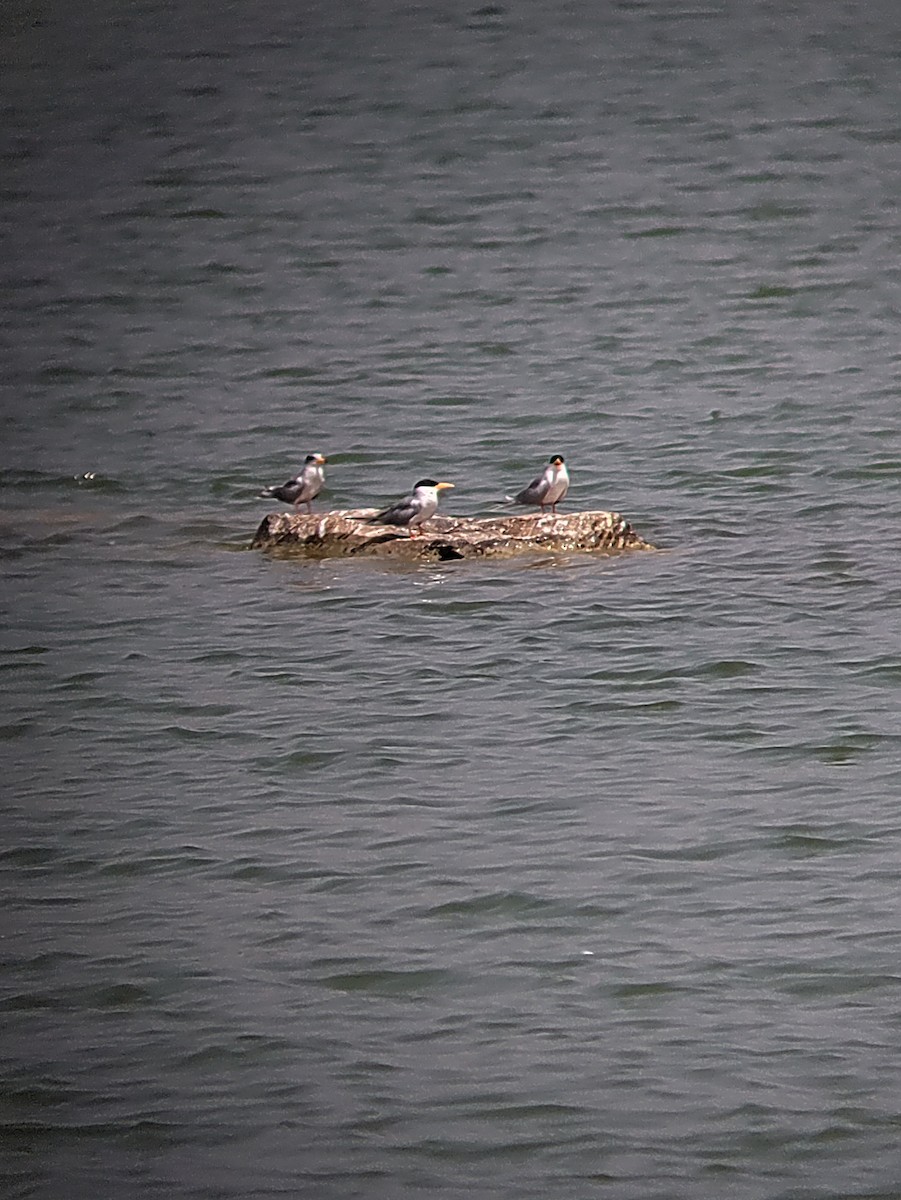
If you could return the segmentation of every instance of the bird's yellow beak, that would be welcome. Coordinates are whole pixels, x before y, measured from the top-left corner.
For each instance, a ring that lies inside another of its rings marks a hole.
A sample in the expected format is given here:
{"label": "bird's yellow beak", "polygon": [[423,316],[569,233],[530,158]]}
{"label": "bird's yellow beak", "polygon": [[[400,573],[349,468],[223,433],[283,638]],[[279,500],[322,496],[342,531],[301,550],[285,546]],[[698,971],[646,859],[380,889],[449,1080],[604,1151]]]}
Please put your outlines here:
{"label": "bird's yellow beak", "polygon": [[436,490],[450,489],[456,486],[452,483],[443,481],[436,484]]}
{"label": "bird's yellow beak", "polygon": [[325,455],[317,454],[316,457],[316,462],[321,465],[325,464],[328,461]]}

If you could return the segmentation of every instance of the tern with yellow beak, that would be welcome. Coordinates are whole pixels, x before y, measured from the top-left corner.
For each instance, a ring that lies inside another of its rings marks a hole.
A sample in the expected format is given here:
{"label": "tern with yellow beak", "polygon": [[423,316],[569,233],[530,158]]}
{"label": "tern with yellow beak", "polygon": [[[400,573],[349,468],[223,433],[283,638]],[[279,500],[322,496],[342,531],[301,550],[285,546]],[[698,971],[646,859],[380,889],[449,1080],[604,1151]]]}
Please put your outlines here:
{"label": "tern with yellow beak", "polygon": [[303,503],[307,504],[308,512],[312,513],[312,501],[318,496],[325,482],[323,467],[327,460],[321,453],[313,453],[306,456],[301,472],[294,478],[281,485],[264,488],[259,494],[260,498],[275,498],[298,507]]}
{"label": "tern with yellow beak", "polygon": [[417,536],[416,532],[434,515],[438,507],[439,492],[454,487],[453,483],[428,479],[422,479],[415,484],[411,493],[387,509],[370,518],[369,522],[406,527],[411,537]]}
{"label": "tern with yellow beak", "polygon": [[549,462],[543,473],[535,478],[528,486],[511,499],[514,503],[525,505],[538,505],[543,510],[550,505],[552,512],[556,513],[556,504],[563,500],[568,490],[570,480],[563,457],[556,454]]}

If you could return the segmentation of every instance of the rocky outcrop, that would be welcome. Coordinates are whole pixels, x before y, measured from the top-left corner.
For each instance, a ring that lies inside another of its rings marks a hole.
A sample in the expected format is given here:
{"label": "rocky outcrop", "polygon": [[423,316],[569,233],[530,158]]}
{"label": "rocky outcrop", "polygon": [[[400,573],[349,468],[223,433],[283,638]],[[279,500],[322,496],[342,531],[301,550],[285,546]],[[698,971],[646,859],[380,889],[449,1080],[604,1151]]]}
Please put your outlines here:
{"label": "rocky outcrop", "polygon": [[411,537],[406,529],[368,522],[377,509],[357,509],[324,513],[271,513],[263,520],[251,544],[251,548],[278,549],[309,557],[376,556],[411,561],[440,561],[509,556],[539,552],[615,552],[653,549],[619,513],[594,511],[566,514],[534,513],[483,518],[455,518],[438,514],[430,520],[424,533]]}

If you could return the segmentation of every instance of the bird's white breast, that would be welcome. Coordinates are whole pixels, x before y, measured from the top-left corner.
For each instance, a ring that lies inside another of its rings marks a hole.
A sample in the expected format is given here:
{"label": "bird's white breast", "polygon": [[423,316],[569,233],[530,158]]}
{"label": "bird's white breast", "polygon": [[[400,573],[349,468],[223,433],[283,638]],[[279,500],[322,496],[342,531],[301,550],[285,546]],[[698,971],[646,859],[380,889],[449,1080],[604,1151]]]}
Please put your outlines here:
{"label": "bird's white breast", "polygon": [[546,498],[546,502],[553,502],[561,497],[565,492],[568,486],[569,480],[565,465],[558,466],[554,466],[549,470],[548,477],[549,486]]}
{"label": "bird's white breast", "polygon": [[436,512],[438,505],[437,491],[434,489],[421,489],[416,494],[416,499],[419,505],[419,510],[415,516],[410,520],[410,525],[420,525],[429,519]]}

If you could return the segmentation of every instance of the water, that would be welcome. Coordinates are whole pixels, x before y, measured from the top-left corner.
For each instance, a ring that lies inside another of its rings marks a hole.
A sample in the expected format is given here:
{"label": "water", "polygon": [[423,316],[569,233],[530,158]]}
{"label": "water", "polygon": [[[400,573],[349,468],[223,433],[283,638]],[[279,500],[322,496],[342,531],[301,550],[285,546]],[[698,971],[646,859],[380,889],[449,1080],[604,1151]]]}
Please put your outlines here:
{"label": "water", "polygon": [[[9,9],[4,37],[3,304],[2,490],[4,743],[2,1191],[10,1197],[400,1197],[827,1198],[898,1195],[901,856],[898,638],[901,460],[898,409],[899,14],[894,5],[649,3],[492,6],[286,5],[144,4]],[[254,492],[291,474],[310,449],[329,454],[327,505],[382,504],[425,473],[455,481],[446,510],[479,514],[559,451],[572,467],[571,506],[622,510],[660,553],[414,568],[268,557],[245,548],[265,509]]]}

